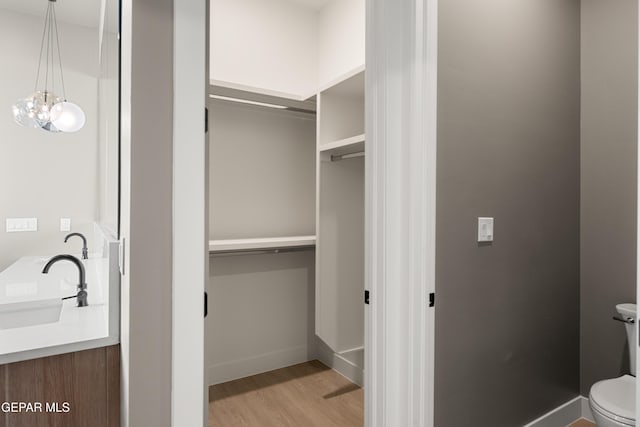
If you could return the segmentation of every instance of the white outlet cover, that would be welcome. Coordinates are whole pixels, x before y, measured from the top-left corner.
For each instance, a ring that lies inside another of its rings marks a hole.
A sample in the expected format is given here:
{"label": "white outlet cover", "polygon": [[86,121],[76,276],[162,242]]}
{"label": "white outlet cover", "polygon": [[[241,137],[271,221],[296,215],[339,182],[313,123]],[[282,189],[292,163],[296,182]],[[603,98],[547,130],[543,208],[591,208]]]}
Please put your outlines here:
{"label": "white outlet cover", "polygon": [[492,242],[494,235],[494,217],[478,217],[478,242]]}
{"label": "white outlet cover", "polygon": [[71,231],[71,219],[69,218],[60,218],[60,231],[65,232]]}
{"label": "white outlet cover", "polygon": [[6,218],[6,232],[23,232],[38,231],[38,218]]}

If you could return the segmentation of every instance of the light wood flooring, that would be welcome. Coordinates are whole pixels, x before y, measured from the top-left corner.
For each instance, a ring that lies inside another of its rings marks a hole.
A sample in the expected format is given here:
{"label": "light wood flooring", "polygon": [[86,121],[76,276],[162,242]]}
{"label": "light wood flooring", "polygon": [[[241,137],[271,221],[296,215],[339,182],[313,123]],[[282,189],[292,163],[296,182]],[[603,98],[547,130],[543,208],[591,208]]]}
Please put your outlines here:
{"label": "light wood flooring", "polygon": [[569,427],[595,427],[597,426],[593,423],[584,419],[580,419],[571,424]]}
{"label": "light wood flooring", "polygon": [[213,386],[209,390],[209,426],[217,427],[256,426],[262,427],[279,426],[316,426],[327,427],[331,426],[348,427],[362,426],[364,414],[363,390],[339,374],[318,361],[313,361]]}
{"label": "light wood flooring", "polygon": [[[312,361],[216,385],[209,388],[209,427],[262,427],[281,426],[358,427],[364,424],[363,390],[339,374],[318,361]],[[595,424],[581,418],[567,427],[596,427]]]}

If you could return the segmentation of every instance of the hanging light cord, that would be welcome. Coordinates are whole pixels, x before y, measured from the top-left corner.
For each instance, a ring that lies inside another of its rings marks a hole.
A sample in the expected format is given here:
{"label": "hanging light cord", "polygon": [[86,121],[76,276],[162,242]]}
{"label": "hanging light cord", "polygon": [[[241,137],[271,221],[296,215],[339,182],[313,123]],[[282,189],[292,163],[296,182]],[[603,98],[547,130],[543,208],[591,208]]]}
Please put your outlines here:
{"label": "hanging light cord", "polygon": [[56,43],[58,54],[59,68],[60,72],[60,76],[62,87],[63,100],[66,101],[66,93],[63,73],[62,68],[62,63],[61,56],[59,39],[57,23],[57,19],[56,15],[55,8],[52,8],[53,14],[53,22],[55,27]]}
{"label": "hanging light cord", "polygon": [[[49,1],[48,10],[49,21],[48,25],[47,48],[46,64],[45,83],[45,102],[48,92],[48,83],[50,58],[53,59],[53,51],[52,28],[52,18],[51,9],[53,8],[53,4]],[[54,86],[53,88],[54,78],[54,65],[51,61],[51,75],[52,87],[51,92],[54,92]]]}
{"label": "hanging light cord", "polygon": [[[45,38],[46,38],[49,20],[49,15],[51,4],[49,1],[47,8],[45,16],[45,20],[43,32],[42,37],[41,46],[38,65],[35,85],[34,90],[35,91],[37,90],[40,76],[41,64],[42,60],[42,56],[44,48]],[[48,45],[47,49],[48,50]]]}
{"label": "hanging light cord", "polygon": [[[44,90],[45,96],[45,100],[48,93],[49,73],[49,68],[51,68],[51,80],[53,89],[55,89],[55,54],[57,48],[57,53],[63,99],[66,101],[66,91],[63,73],[58,30],[57,23],[57,19],[54,6],[53,1],[49,0],[46,13],[38,65],[34,91],[36,91],[39,83],[42,59],[45,48],[45,38],[46,40],[46,58]],[[51,67],[48,66],[51,62]]]}

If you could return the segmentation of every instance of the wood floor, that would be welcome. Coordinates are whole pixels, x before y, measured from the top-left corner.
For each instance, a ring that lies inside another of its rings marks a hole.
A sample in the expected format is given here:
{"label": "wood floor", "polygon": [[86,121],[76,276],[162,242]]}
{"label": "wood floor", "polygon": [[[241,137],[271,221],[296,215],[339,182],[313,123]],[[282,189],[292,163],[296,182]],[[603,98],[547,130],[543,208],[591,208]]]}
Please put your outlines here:
{"label": "wood floor", "polygon": [[595,427],[597,426],[593,423],[584,419],[581,419],[571,424],[569,427]]}
{"label": "wood floor", "polygon": [[[209,390],[209,427],[294,427],[307,426],[330,427],[361,427],[364,422],[363,390],[317,360],[213,386]],[[596,427],[594,423],[581,419],[567,427]]]}
{"label": "wood floor", "polygon": [[319,426],[323,427],[336,426],[343,427],[362,426],[364,414],[363,390],[336,372],[316,360],[213,386],[209,390],[209,426],[219,427],[254,426],[264,427],[277,426]]}

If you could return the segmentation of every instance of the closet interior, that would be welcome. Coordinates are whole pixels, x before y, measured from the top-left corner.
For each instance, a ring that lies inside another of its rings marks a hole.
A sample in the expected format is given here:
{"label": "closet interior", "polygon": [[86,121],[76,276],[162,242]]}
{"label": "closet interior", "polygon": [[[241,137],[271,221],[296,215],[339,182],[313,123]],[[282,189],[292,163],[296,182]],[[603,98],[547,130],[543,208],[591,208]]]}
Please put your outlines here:
{"label": "closet interior", "polygon": [[365,141],[364,130],[364,0],[210,0],[209,168],[210,278],[208,286],[209,310],[207,321],[207,372],[209,385],[216,384],[316,359],[362,386],[363,382],[364,352],[364,172]]}

